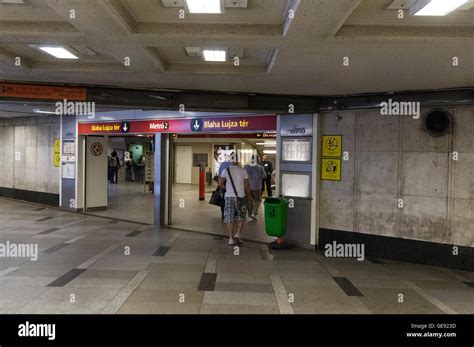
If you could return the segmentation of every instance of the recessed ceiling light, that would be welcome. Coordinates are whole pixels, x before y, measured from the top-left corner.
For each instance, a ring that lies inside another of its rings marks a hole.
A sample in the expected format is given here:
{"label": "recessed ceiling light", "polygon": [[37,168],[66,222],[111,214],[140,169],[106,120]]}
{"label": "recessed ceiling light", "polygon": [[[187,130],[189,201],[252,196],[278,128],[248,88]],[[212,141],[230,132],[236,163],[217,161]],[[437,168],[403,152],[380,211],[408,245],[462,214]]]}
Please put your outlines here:
{"label": "recessed ceiling light", "polygon": [[40,46],[39,49],[59,59],[78,59],[78,57],[69,51],[62,47],[56,46]]}
{"label": "recessed ceiling light", "polygon": [[418,16],[444,16],[450,13],[463,5],[467,3],[468,0],[418,0],[413,6],[410,10],[411,14]]}
{"label": "recessed ceiling light", "polygon": [[186,4],[189,12],[192,13],[205,13],[218,14],[222,12],[221,9],[221,1],[219,0],[186,0]]}
{"label": "recessed ceiling light", "polygon": [[205,61],[214,62],[225,62],[226,60],[226,51],[224,50],[203,50],[203,56]]}
{"label": "recessed ceiling light", "polygon": [[263,153],[266,154],[276,154],[276,150],[263,150]]}

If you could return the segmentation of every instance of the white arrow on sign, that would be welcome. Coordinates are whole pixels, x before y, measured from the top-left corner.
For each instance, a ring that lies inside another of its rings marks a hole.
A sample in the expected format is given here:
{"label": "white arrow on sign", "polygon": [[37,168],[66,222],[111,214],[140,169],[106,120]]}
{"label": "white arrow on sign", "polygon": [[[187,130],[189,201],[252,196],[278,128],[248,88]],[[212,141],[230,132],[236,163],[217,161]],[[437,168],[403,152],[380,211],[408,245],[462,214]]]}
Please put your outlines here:
{"label": "white arrow on sign", "polygon": [[123,127],[123,130],[126,132],[128,128],[127,125],[127,123],[125,123]]}
{"label": "white arrow on sign", "polygon": [[197,131],[198,130],[200,126],[199,125],[197,120],[195,120],[195,124],[194,127]]}

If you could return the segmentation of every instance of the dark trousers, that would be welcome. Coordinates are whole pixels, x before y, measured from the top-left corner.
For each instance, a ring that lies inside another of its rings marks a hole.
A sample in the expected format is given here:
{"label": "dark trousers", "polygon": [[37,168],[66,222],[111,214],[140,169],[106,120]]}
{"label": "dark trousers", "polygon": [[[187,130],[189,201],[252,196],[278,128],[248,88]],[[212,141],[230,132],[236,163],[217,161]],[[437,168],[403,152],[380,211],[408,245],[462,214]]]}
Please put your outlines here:
{"label": "dark trousers", "polygon": [[110,168],[111,172],[111,183],[117,183],[118,181],[118,167],[112,167]]}
{"label": "dark trousers", "polygon": [[269,197],[273,196],[272,195],[271,182],[271,175],[267,175],[267,177],[266,178],[262,180],[262,194],[265,189],[265,184],[266,186],[267,192]]}

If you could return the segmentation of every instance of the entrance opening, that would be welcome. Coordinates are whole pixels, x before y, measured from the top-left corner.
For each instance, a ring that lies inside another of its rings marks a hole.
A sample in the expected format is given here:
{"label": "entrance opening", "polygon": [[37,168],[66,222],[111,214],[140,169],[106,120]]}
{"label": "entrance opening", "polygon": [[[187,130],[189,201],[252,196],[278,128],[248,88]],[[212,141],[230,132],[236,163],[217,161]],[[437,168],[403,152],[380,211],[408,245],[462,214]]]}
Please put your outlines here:
{"label": "entrance opening", "polygon": [[[91,200],[86,196],[86,211],[95,215],[149,224],[153,224],[154,206],[153,189],[154,191],[153,172],[155,147],[153,135],[135,134],[128,136],[120,136],[110,135],[106,137],[106,155],[103,156],[101,164],[101,174],[100,181],[107,186],[106,201],[104,208],[95,209],[90,207],[87,202]],[[86,186],[99,179],[86,166],[86,172],[89,171],[86,182]],[[86,194],[94,194],[86,189]],[[106,175],[106,181],[102,176]],[[103,170],[108,170],[104,174]]]}
{"label": "entrance opening", "polygon": [[[253,190],[261,191],[263,185],[262,199],[258,209],[258,213],[252,218],[252,210],[247,213],[248,221],[244,228],[243,237],[255,240],[266,241],[271,239],[264,233],[263,202],[268,196],[274,194],[273,190],[269,193],[266,185],[267,181],[274,190],[275,183],[276,141],[276,133],[226,133],[204,134],[172,134],[170,150],[170,171],[169,220],[171,225],[176,228],[203,232],[221,235],[226,235],[225,225],[222,219],[221,208],[209,203],[212,194],[218,186],[219,176],[223,168],[227,167],[233,156],[237,156],[238,165],[244,168],[257,164],[261,165],[264,158],[266,162],[265,168],[269,174],[264,186],[261,180],[256,187],[254,184]],[[200,190],[200,179],[204,181],[204,196]]]}

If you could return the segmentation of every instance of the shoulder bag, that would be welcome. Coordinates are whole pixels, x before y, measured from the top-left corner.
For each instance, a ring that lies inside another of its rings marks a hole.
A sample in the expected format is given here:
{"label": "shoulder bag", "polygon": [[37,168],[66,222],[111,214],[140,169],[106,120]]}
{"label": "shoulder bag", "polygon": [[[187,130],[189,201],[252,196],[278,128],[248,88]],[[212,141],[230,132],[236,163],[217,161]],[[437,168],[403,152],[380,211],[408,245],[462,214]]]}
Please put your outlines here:
{"label": "shoulder bag", "polygon": [[247,203],[246,198],[244,198],[238,197],[238,196],[233,179],[230,171],[230,167],[226,169],[228,173],[234,193],[236,197],[236,208],[241,214],[245,214],[247,211]]}

